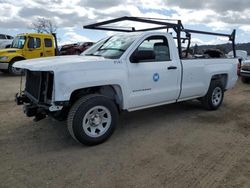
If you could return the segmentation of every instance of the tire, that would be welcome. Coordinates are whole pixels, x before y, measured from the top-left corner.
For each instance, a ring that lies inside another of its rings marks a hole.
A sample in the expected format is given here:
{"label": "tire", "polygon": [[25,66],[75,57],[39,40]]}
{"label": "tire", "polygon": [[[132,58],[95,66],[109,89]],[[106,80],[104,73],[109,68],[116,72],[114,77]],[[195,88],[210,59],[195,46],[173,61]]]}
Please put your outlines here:
{"label": "tire", "polygon": [[13,64],[17,61],[11,61],[9,64],[8,71],[10,74],[15,75],[21,75],[22,73],[22,69],[16,68],[13,67]]}
{"label": "tire", "polygon": [[78,99],[69,111],[67,123],[69,132],[74,139],[85,145],[96,145],[102,143],[108,139],[113,133],[115,129],[116,125],[118,121],[118,111],[117,107],[114,102],[110,99],[102,95],[90,94]]}
{"label": "tire", "polygon": [[203,106],[208,110],[217,110],[221,105],[223,101],[224,95],[224,88],[221,82],[216,80],[212,81],[211,81],[207,94],[203,97],[201,101],[202,101]]}
{"label": "tire", "polygon": [[241,77],[242,84],[243,83],[249,83],[249,78],[243,77]]}

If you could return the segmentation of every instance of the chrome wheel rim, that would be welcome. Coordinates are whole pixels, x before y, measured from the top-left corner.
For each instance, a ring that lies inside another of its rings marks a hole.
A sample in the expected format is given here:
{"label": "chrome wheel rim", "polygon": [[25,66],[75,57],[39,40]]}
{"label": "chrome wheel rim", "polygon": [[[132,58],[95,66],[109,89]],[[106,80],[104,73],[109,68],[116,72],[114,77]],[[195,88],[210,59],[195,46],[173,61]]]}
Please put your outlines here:
{"label": "chrome wheel rim", "polygon": [[212,97],[212,102],[214,106],[215,106],[219,105],[222,99],[222,89],[220,87],[216,87],[213,92]]}
{"label": "chrome wheel rim", "polygon": [[83,119],[83,123],[82,124],[84,131],[88,136],[93,137],[99,137],[105,134],[109,128],[111,124],[112,119],[110,111],[105,107],[103,106],[96,106],[87,111]]}

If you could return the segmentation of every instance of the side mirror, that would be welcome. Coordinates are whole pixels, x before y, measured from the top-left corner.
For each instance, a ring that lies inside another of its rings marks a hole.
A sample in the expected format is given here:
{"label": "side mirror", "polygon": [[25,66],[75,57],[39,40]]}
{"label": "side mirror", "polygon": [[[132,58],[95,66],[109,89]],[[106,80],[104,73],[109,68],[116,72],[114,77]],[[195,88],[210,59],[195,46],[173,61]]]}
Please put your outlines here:
{"label": "side mirror", "polygon": [[155,55],[154,51],[150,50],[139,50],[141,51],[136,50],[132,55],[130,59],[131,62],[134,63],[139,63],[140,61],[149,60],[153,60],[155,59]]}

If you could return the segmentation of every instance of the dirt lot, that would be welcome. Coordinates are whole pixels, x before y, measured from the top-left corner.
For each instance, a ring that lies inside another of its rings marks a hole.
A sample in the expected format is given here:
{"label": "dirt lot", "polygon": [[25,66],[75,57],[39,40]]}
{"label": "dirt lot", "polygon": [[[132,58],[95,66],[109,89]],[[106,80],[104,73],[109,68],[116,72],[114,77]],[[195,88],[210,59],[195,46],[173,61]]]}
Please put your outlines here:
{"label": "dirt lot", "polygon": [[106,143],[93,147],[82,146],[74,141],[66,130],[65,123],[57,122],[51,119],[46,119],[36,123],[22,114],[22,107],[16,106],[13,100],[14,93],[18,90],[19,78],[0,74],[0,180],[0,187],[103,187],[181,187],[250,187],[250,85],[243,85],[239,81],[235,89],[227,92],[223,106],[217,111],[211,112],[205,111],[197,101],[188,102],[130,113],[124,113],[120,119],[120,125],[115,133]]}

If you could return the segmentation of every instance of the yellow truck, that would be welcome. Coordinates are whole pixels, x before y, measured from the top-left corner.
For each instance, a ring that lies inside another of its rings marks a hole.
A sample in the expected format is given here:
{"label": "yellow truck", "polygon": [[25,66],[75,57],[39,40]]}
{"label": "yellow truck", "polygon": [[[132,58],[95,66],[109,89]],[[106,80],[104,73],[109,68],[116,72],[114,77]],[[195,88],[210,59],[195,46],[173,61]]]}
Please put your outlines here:
{"label": "yellow truck", "polygon": [[17,75],[21,73],[21,69],[15,68],[12,65],[17,61],[36,58],[54,56],[58,54],[57,45],[56,35],[54,34],[32,33],[24,33],[26,34],[21,34],[16,36],[13,41],[11,47],[12,48],[8,48],[0,50],[0,71],[13,74],[17,74]]}

